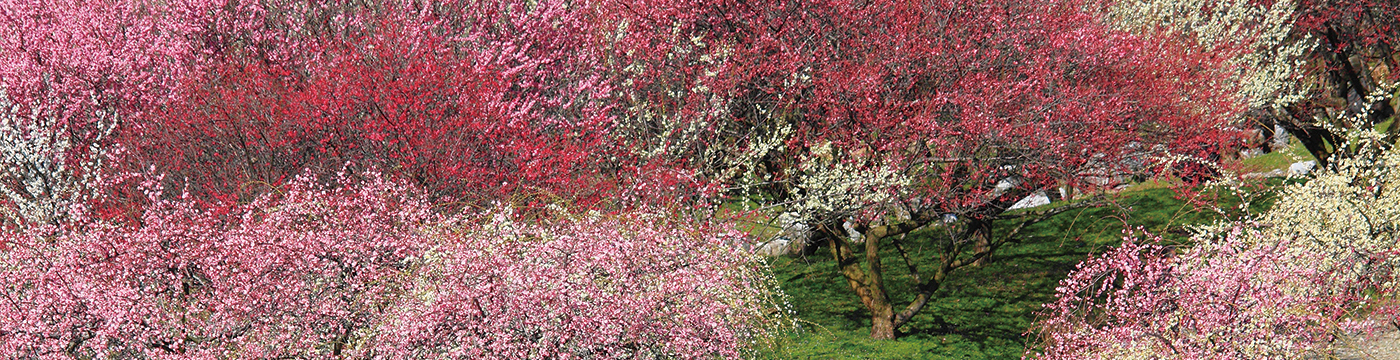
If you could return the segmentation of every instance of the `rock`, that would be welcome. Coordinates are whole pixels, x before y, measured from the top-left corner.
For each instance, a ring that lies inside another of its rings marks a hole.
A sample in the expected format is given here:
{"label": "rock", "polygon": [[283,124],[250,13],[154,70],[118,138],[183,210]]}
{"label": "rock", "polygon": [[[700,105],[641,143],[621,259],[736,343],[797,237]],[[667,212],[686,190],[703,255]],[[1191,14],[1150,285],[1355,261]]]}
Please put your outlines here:
{"label": "rock", "polygon": [[1400,332],[1394,331],[1387,332],[1370,336],[1357,335],[1343,336],[1343,340],[1337,343],[1343,344],[1333,351],[1332,357],[1325,357],[1325,359],[1354,360],[1400,360]]}
{"label": "rock", "polygon": [[1261,172],[1244,174],[1243,177],[1248,178],[1264,178],[1279,177],[1283,177],[1287,175],[1285,169],[1276,169],[1266,172]]}
{"label": "rock", "polygon": [[778,220],[780,228],[778,237],[784,238],[805,244],[811,237],[811,229],[809,225],[804,222],[795,214],[786,212],[779,215]]}
{"label": "rock", "polygon": [[1123,183],[1124,178],[1116,176],[1111,176],[1106,175],[1102,176],[1087,176],[1083,177],[1083,181],[1087,183],[1099,186],[1106,186],[1114,184]]}
{"label": "rock", "polygon": [[1007,191],[1014,188],[1019,185],[1020,185],[1020,181],[1014,178],[1009,177],[1000,180],[996,183],[993,189],[989,195],[994,198],[1000,196]]}
{"label": "rock", "polygon": [[1275,151],[1281,151],[1289,148],[1290,139],[1290,135],[1287,130],[1282,125],[1274,124],[1274,135],[1270,145]]}
{"label": "rock", "polygon": [[1289,166],[1288,173],[1289,176],[1302,176],[1307,174],[1313,170],[1316,166],[1318,162],[1311,160],[1310,161],[1306,161],[1294,163]]}
{"label": "rock", "polygon": [[777,234],[768,240],[758,243],[754,252],[761,255],[774,257],[800,253],[807,246],[812,234],[811,228],[794,213],[783,213],[778,216],[778,224],[780,228]]}
{"label": "rock", "polygon": [[854,224],[849,220],[851,219],[846,219],[842,225],[846,231],[850,241],[853,243],[862,243],[864,239],[861,233],[855,229]]}
{"label": "rock", "polygon": [[1362,322],[1377,322],[1381,324],[1390,323],[1392,326],[1379,325],[1371,331],[1342,331],[1337,335],[1338,339],[1332,343],[1332,349],[1326,354],[1322,354],[1311,359],[1362,360],[1400,360],[1400,330],[1384,316],[1374,315]]}
{"label": "rock", "polygon": [[1042,190],[1043,191],[1038,191],[1018,201],[1009,208],[1010,210],[1035,207],[1050,204],[1051,201],[1046,192]]}
{"label": "rock", "polygon": [[1264,150],[1261,148],[1247,148],[1240,151],[1239,154],[1240,158],[1245,159],[1259,156],[1265,154]]}
{"label": "rock", "polygon": [[899,204],[896,204],[893,209],[894,215],[897,220],[904,221],[908,221],[912,219],[912,214],[906,207]]}
{"label": "rock", "polygon": [[765,242],[761,243],[755,251],[757,254],[772,257],[787,255],[792,252],[792,246],[793,240],[781,237],[776,237]]}

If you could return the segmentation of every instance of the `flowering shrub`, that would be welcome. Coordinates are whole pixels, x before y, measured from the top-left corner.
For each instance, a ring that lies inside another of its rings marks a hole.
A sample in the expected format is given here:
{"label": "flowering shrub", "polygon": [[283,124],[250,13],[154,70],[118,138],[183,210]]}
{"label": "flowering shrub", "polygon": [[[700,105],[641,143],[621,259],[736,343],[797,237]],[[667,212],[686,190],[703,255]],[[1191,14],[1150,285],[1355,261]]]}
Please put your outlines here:
{"label": "flowering shrub", "polygon": [[1310,258],[1282,256],[1292,244],[1286,241],[1270,246],[1238,248],[1242,238],[1259,235],[1253,230],[1237,227],[1219,241],[1205,242],[1180,255],[1156,243],[1160,237],[1143,242],[1130,236],[1120,248],[1085,262],[1058,288],[1059,300],[1046,306],[1051,316],[1042,323],[1046,343],[1044,359],[1141,359],[1165,357],[1188,359],[1292,358],[1326,344],[1339,314],[1331,312],[1341,299],[1319,285],[1327,284],[1330,274],[1308,266]]}
{"label": "flowering shrub", "polygon": [[743,235],[730,228],[715,226],[684,227],[656,214],[632,218],[593,216],[551,224],[535,225],[509,221],[504,217],[449,238],[454,240],[430,254],[420,281],[468,286],[420,288],[412,296],[421,300],[401,309],[394,318],[416,320],[391,324],[393,342],[411,344],[413,357],[440,352],[456,357],[539,358],[670,358],[739,358],[741,345],[770,328],[760,322],[776,304],[774,294],[758,291],[773,280],[738,246]]}
{"label": "flowering shrub", "polygon": [[1186,359],[1265,358],[1304,358],[1330,349],[1333,340],[1341,333],[1374,331],[1396,314],[1395,281],[1400,213],[1392,204],[1400,203],[1400,151],[1362,151],[1356,158],[1343,160],[1305,184],[1287,186],[1272,209],[1252,220],[1201,227],[1193,246],[1178,252],[1158,244],[1155,235],[1144,241],[1130,233],[1121,247],[1082,263],[1058,289],[1058,301],[1047,305],[1047,318],[1039,325],[1044,353],[1036,356],[1049,359],[1181,358]]}
{"label": "flowering shrub", "polygon": [[7,279],[0,291],[0,353],[23,357],[277,358],[282,357],[419,358],[590,358],[735,357],[770,328],[775,298],[762,265],[730,246],[741,235],[728,227],[661,219],[656,216],[578,218],[543,224],[528,223],[501,213],[490,219],[474,215],[440,216],[416,189],[372,175],[357,183],[344,178],[335,186],[320,185],[305,175],[282,189],[225,213],[206,212],[187,196],[161,200],[159,179],[145,179],[143,187],[151,202],[136,226],[86,218],[75,210],[72,223],[0,233],[0,277]]}
{"label": "flowering shrub", "polygon": [[90,200],[88,183],[105,167],[143,172],[152,167],[202,201],[245,202],[309,169],[328,176],[346,162],[375,166],[441,196],[487,204],[499,193],[557,196],[596,201],[615,179],[595,166],[607,158],[600,144],[609,119],[598,74],[592,25],[583,8],[563,1],[392,1],[370,4],[351,1],[185,1],[122,0],[93,4],[64,0],[17,0],[0,5],[0,201],[15,204],[19,211],[1,215],[5,221],[53,222],[69,203]]}
{"label": "flowering shrub", "polygon": [[1234,83],[1225,87],[1236,91],[1236,97],[1248,102],[1249,108],[1270,110],[1284,107],[1303,100],[1310,85],[1298,80],[1306,61],[1299,59],[1316,45],[1310,38],[1290,38],[1300,1],[1290,0],[1266,1],[1233,0],[1229,1],[1179,0],[1111,1],[1101,1],[1104,18],[1117,27],[1149,37],[1175,38],[1192,44],[1181,51],[1229,57],[1225,65],[1213,70],[1220,71],[1220,76],[1207,81],[1225,81]]}
{"label": "flowering shrub", "polygon": [[245,201],[262,189],[249,184],[279,184],[308,169],[328,174],[347,162],[374,166],[439,195],[483,205],[504,194],[535,194],[586,198],[593,186],[603,182],[592,171],[603,157],[599,141],[608,118],[594,99],[598,84],[585,37],[593,31],[578,9],[560,1],[442,1],[427,5],[406,1],[389,1],[374,7],[346,0],[314,5],[296,2],[235,2],[238,8],[211,10],[197,36],[212,38],[193,61],[206,65],[188,79],[183,100],[150,112],[146,119],[124,128],[121,141],[132,150],[128,161],[135,170],[153,167],[188,185],[197,198]]}

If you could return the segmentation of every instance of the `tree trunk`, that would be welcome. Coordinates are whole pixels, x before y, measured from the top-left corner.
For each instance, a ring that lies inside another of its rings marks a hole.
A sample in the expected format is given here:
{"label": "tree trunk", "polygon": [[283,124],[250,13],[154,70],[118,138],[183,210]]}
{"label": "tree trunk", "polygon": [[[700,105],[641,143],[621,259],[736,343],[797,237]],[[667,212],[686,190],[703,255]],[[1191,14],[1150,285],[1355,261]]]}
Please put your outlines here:
{"label": "tree trunk", "polygon": [[1297,138],[1317,161],[1320,168],[1328,166],[1330,157],[1342,140],[1340,137],[1323,127],[1312,124],[1314,120],[1308,117],[1313,115],[1308,110],[1295,105],[1284,110],[1289,119],[1280,119],[1279,124],[1293,136]]}
{"label": "tree trunk", "polygon": [[[850,241],[845,236],[846,230],[836,231],[830,223],[818,227],[826,238],[840,272],[871,314],[871,337],[875,339],[895,339],[899,327],[907,323],[930,302],[934,300],[934,294],[952,271],[975,262],[985,262],[992,252],[1005,242],[995,242],[992,233],[994,216],[972,215],[968,217],[968,226],[962,232],[962,238],[953,238],[941,243],[940,263],[929,273],[921,273],[902,243],[903,236],[941,218],[941,212],[922,212],[912,215],[910,221],[871,227],[861,226],[856,228],[863,233],[866,266],[862,267]],[[884,283],[883,265],[880,256],[880,247],[883,240],[889,240],[903,260],[918,290],[914,300],[896,313]],[[1041,212],[1028,214],[1039,217],[1035,221],[1039,221],[1049,216],[1074,208],[1082,208],[1092,202],[1083,202],[1076,205],[1064,206]],[[1008,232],[1007,236],[1014,236],[1031,222],[1022,223]],[[961,256],[969,244],[978,249],[971,257]]]}
{"label": "tree trunk", "polygon": [[865,243],[868,268],[869,287],[872,288],[871,297],[867,304],[872,316],[871,338],[886,340],[895,338],[895,314],[883,281],[883,268],[880,256],[879,243],[883,238],[872,235],[866,236]]}
{"label": "tree trunk", "polygon": [[879,313],[872,312],[872,319],[871,338],[879,340],[890,340],[895,339],[895,322],[893,309],[887,303]]}
{"label": "tree trunk", "polygon": [[840,271],[872,316],[871,338],[886,340],[895,338],[895,314],[883,281],[883,270],[879,255],[879,243],[883,236],[874,236],[879,234],[867,234],[864,245],[868,271],[860,266],[860,261],[850,246],[850,242],[843,238],[844,232],[830,231],[829,229],[825,231],[834,258],[837,262]]}
{"label": "tree trunk", "polygon": [[973,243],[974,254],[988,254],[975,260],[971,265],[974,266],[981,266],[990,263],[990,256],[992,236],[992,222],[979,216],[969,216],[967,227],[964,231],[964,239],[967,239]]}

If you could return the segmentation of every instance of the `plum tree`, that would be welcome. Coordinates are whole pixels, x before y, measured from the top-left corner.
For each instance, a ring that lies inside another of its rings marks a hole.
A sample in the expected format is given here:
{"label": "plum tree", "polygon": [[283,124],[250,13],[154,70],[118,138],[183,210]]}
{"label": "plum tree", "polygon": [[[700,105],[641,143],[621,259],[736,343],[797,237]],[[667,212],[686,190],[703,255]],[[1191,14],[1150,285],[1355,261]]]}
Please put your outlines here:
{"label": "plum tree", "polygon": [[275,3],[234,2],[249,9],[215,12],[193,37],[208,39],[201,45],[208,67],[187,82],[191,95],[124,129],[132,169],[154,168],[172,174],[171,180],[187,181],[196,196],[227,201],[258,194],[236,192],[252,184],[277,184],[311,167],[329,175],[347,162],[379,168],[413,180],[442,196],[478,204],[522,194],[586,198],[589,190],[607,183],[591,172],[602,157],[601,136],[608,119],[600,103],[592,100],[598,85],[586,41],[591,29],[585,18],[564,2],[446,1],[429,4],[390,2],[373,5],[337,1],[315,6],[300,2]]}
{"label": "plum tree", "polygon": [[740,358],[780,326],[784,303],[763,263],[736,245],[744,235],[727,225],[651,212],[570,216],[535,222],[501,208],[491,213],[445,214],[438,211],[423,189],[370,172],[356,177],[343,176],[328,185],[310,172],[243,205],[219,212],[207,210],[190,195],[166,199],[157,177],[135,176],[150,203],[137,225],[94,218],[77,211],[63,224],[0,232],[0,299],[0,351],[10,356],[46,358],[432,358],[512,359],[525,358]]}
{"label": "plum tree", "polygon": [[[7,197],[0,205],[18,226],[0,228],[0,353],[38,358],[221,358],[342,357],[369,358],[737,358],[767,335],[781,300],[762,264],[743,251],[732,227],[668,213],[669,207],[588,212],[633,183],[608,155],[610,115],[594,45],[591,14],[570,2],[465,1],[461,2],[231,1],[0,2],[0,90],[4,90],[3,136],[3,179]],[[495,205],[521,215],[490,214],[469,206],[441,206],[445,198],[471,205]]]}
{"label": "plum tree", "polygon": [[67,204],[92,198],[86,183],[94,181],[117,149],[114,142],[119,124],[134,121],[153,107],[170,101],[186,68],[179,63],[190,56],[187,39],[181,36],[188,28],[177,18],[183,7],[154,7],[140,1],[114,1],[97,6],[75,1],[6,1],[0,4],[0,195],[0,203],[10,203],[0,222],[26,222],[49,223],[63,218]]}
{"label": "plum tree", "polygon": [[1309,45],[1309,51],[1302,54],[1304,81],[1310,86],[1305,99],[1273,112],[1273,120],[1299,139],[1322,165],[1328,164],[1332,155],[1350,156],[1355,150],[1343,146],[1360,131],[1375,130],[1385,134],[1388,143],[1394,144],[1400,137],[1400,126],[1395,126],[1394,120],[1397,110],[1396,93],[1400,91],[1400,74],[1395,71],[1400,62],[1400,54],[1395,45],[1400,36],[1400,5],[1390,1],[1354,0],[1305,0],[1297,2],[1292,40]]}
{"label": "plum tree", "polygon": [[[1149,155],[1208,157],[1235,142],[1227,127],[1244,107],[1233,83],[1216,80],[1225,68],[1216,55],[1186,50],[1173,39],[1142,37],[1105,25],[1080,2],[850,1],[705,2],[701,1],[610,1],[599,7],[615,22],[602,26],[615,60],[614,86],[622,114],[614,131],[632,143],[632,151],[655,162],[692,170],[699,181],[720,184],[736,197],[763,199],[766,207],[797,215],[820,231],[841,273],[872,315],[872,337],[890,338],[931,300],[944,279],[959,268],[981,262],[1011,237],[991,234],[994,220],[1032,220],[1064,208],[1017,214],[1006,214],[1008,207],[1025,195],[1064,186],[1092,189],[1112,185],[1114,176],[1150,170]],[[910,269],[919,291],[913,302],[896,306],[887,292],[879,252],[900,249],[899,237],[951,214],[962,220],[960,232],[941,245],[935,269]],[[848,236],[842,225],[849,221],[857,236]]]}

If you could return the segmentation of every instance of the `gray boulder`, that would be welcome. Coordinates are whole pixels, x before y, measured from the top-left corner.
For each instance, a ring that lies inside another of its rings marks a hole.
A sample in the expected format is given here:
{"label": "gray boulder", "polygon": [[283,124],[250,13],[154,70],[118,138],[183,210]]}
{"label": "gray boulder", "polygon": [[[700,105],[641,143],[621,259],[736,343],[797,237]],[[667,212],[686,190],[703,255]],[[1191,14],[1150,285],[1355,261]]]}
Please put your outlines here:
{"label": "gray boulder", "polygon": [[778,217],[779,232],[771,238],[758,244],[755,252],[761,255],[770,256],[782,256],[801,252],[808,244],[812,235],[812,229],[795,214],[791,213],[782,213]]}
{"label": "gray boulder", "polygon": [[1013,210],[1018,209],[1035,207],[1050,204],[1051,201],[1046,192],[1042,190],[1034,193],[1014,203],[1009,209]]}
{"label": "gray boulder", "polygon": [[1317,166],[1317,161],[1310,160],[1306,161],[1294,163],[1289,166],[1288,173],[1289,176],[1301,176],[1305,175],[1309,173]]}

